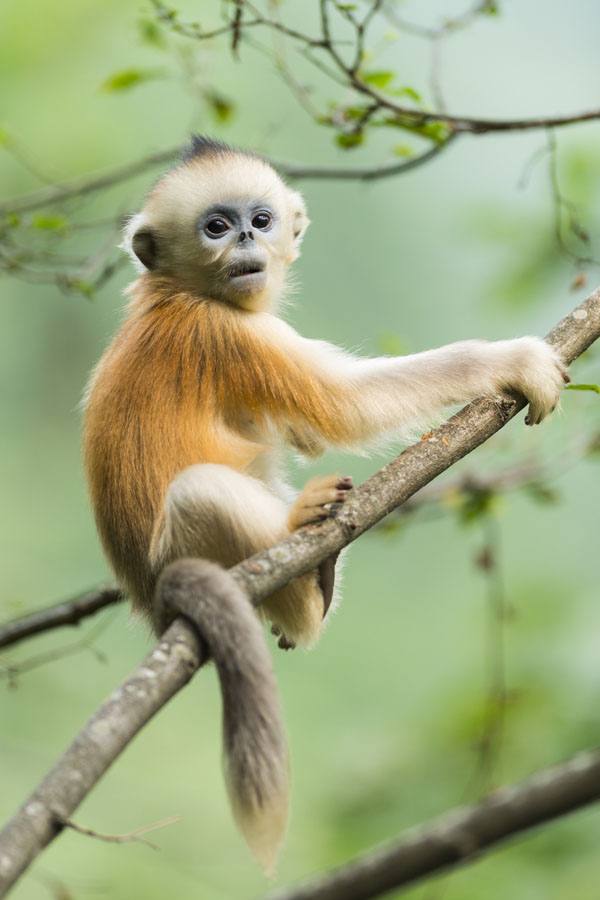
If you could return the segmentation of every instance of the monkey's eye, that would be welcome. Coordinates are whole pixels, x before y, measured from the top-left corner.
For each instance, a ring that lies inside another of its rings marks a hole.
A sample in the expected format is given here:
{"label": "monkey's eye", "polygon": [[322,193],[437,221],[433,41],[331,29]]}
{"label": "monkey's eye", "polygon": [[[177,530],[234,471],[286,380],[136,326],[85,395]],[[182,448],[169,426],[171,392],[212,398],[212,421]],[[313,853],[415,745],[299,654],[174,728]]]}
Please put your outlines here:
{"label": "monkey's eye", "polygon": [[218,217],[210,220],[205,226],[205,232],[207,232],[209,236],[216,237],[220,237],[228,231],[230,230],[230,225],[222,218]]}
{"label": "monkey's eye", "polygon": [[252,220],[252,226],[260,230],[266,231],[271,227],[273,219],[271,215],[266,212],[263,211],[256,213]]}

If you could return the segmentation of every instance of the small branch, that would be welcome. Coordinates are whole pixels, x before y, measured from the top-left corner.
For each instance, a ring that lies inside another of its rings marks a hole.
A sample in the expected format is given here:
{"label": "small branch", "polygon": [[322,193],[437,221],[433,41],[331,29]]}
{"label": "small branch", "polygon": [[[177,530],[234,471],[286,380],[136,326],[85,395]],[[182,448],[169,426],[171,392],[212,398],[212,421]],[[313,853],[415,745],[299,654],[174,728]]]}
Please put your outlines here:
{"label": "small branch", "polygon": [[8,679],[11,686],[15,686],[17,682],[17,677],[23,673],[88,649],[101,663],[106,661],[105,655],[95,647],[95,642],[110,624],[110,617],[106,617],[95,624],[96,625],[78,640],[32,656],[16,663],[0,662],[0,680]]}
{"label": "small branch", "polygon": [[19,618],[7,623],[0,627],[0,648],[14,644],[23,639],[65,625],[78,625],[81,620],[108,606],[118,603],[123,599],[123,593],[116,587],[103,587],[78,596],[41,611]]}
{"label": "small branch", "polygon": [[[511,120],[492,120],[453,116],[440,112],[428,113],[399,106],[360,81],[355,87],[372,98],[379,107],[389,109],[409,126],[417,126],[436,121],[445,123],[453,129],[445,140],[426,153],[414,159],[384,166],[350,168],[318,166],[302,166],[264,158],[290,179],[345,179],[372,180],[402,174],[431,160],[457,135],[467,133],[478,135],[494,132],[543,129],[562,126],[600,119],[600,109],[560,117]],[[13,213],[21,213],[52,204],[59,203],[76,196],[83,196],[114,185],[134,177],[154,167],[174,162],[184,147],[178,147],[152,154],[132,163],[112,169],[98,175],[78,178],[40,189],[4,202],[0,206],[0,217]]]}
{"label": "small branch", "polygon": [[102,833],[78,825],[71,820],[57,815],[56,817],[60,825],[75,831],[80,834],[94,838],[105,842],[114,843],[137,842],[144,844],[153,849],[158,849],[157,845],[143,838],[142,835],[175,823],[181,820],[182,816],[180,815],[171,816],[162,820],[139,828],[131,832],[117,835]]}
{"label": "small branch", "polygon": [[452,134],[443,141],[419,156],[403,161],[375,167],[354,167],[298,166],[289,163],[274,161],[273,165],[289,179],[296,180],[324,179],[329,180],[353,180],[372,181],[403,174],[430,161],[447,148],[458,135]]}
{"label": "small branch", "polygon": [[478,859],[482,851],[532,828],[566,814],[600,799],[600,752],[596,750],[580,754],[563,764],[540,772],[525,782],[496,790],[478,805],[454,810],[428,824],[411,832],[402,841],[370,852],[301,887],[271,894],[266,900],[370,900],[397,888],[411,884],[430,874]]}
{"label": "small branch", "polygon": [[78,177],[69,181],[56,184],[3,202],[0,206],[0,217],[12,213],[21,213],[35,209],[39,207],[62,202],[75,196],[83,196],[111,186],[134,177],[154,167],[171,163],[180,152],[179,148],[156,152],[131,163],[108,170],[98,175]]}
{"label": "small branch", "polygon": [[206,658],[194,628],[179,618],[144,660],[83,727],[69,748],[19,811],[0,833],[0,897],[4,896],[34,858],[64,827],[60,822],[67,819],[112,763],[138,732],[178,690],[183,687]]}
{"label": "small branch", "polygon": [[381,525],[382,530],[397,520],[413,514],[425,507],[444,505],[444,501],[453,496],[468,498],[483,494],[499,494],[524,488],[536,487],[553,479],[570,465],[577,462],[588,453],[597,452],[600,447],[600,433],[594,433],[579,440],[574,441],[564,453],[543,460],[529,459],[489,474],[468,471],[456,478],[430,483],[390,515]]}
{"label": "small branch", "polygon": [[[56,820],[57,814],[67,819],[142,726],[186,683],[208,656],[202,642],[191,624],[181,616],[172,623],[147,658],[90,719],[49,774],[0,833],[0,897],[5,894],[45,846],[59,833],[62,827]],[[352,491],[338,515],[319,524],[306,526],[279,543],[229,569],[255,606],[293,579],[309,571],[356,538],[443,471],[503,427],[526,404],[524,399],[501,396],[476,400],[435,431],[429,438],[407,448],[399,457]],[[568,365],[600,336],[600,288],[570,313],[546,336]],[[574,794],[568,809],[595,800],[600,792],[600,777],[596,768],[595,794]],[[457,847],[451,846],[452,856],[442,858],[444,866],[456,860]]]}

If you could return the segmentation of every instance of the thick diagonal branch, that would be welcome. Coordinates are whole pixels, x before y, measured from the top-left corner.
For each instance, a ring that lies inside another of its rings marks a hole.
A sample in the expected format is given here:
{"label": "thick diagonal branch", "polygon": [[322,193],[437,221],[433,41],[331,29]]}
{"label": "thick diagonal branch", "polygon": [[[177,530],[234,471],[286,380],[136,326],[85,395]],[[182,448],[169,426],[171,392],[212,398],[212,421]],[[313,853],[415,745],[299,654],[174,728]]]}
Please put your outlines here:
{"label": "thick diagonal branch", "polygon": [[[4,895],[40,851],[60,832],[62,825],[126,745],[174,693],[184,686],[206,657],[192,625],[180,617],[174,621],[154,650],[94,715],[50,773],[0,834],[0,896]],[[337,517],[302,529],[280,543],[231,568],[231,573],[256,605],[296,577],[312,569],[367,530],[414,493],[501,428],[526,404],[523,398],[500,397],[476,400],[422,441],[408,448],[395,460],[354,490]],[[600,337],[600,290],[596,291],[556,326],[546,338],[568,364]]]}

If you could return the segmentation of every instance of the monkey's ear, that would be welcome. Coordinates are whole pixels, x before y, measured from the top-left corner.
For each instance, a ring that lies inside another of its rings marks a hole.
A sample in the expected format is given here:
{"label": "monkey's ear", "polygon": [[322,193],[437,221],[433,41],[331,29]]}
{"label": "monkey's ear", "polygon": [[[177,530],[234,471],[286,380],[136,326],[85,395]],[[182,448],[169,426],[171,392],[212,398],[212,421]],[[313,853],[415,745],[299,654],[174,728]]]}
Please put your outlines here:
{"label": "monkey's ear", "polygon": [[138,214],[131,217],[125,226],[124,237],[120,247],[129,254],[137,270],[141,272],[155,268],[158,260],[158,252],[155,234],[151,227],[145,222],[142,214]]}
{"label": "monkey's ear", "polygon": [[296,250],[299,252],[300,245],[305,232],[310,222],[308,218],[305,204],[301,194],[295,191],[290,191],[291,216],[292,220],[293,237]]}
{"label": "monkey's ear", "polygon": [[149,227],[144,227],[134,233],[131,240],[131,250],[140,261],[148,270],[152,270],[156,266],[158,254],[156,240],[154,233]]}

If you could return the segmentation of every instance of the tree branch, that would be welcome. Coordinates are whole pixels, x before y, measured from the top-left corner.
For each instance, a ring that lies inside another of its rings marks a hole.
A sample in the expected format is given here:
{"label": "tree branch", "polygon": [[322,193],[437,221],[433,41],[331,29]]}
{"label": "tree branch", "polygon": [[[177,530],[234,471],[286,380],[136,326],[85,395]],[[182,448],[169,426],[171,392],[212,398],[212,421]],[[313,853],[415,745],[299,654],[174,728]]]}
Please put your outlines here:
{"label": "tree branch", "polygon": [[[63,756],[0,834],[0,896],[4,895],[42,849],[60,832],[62,825],[137,732],[185,684],[208,655],[193,626],[181,616],[175,620],[145,660],[85,725]],[[233,567],[230,571],[255,605],[298,576],[310,570],[364,532],[435,477],[503,427],[526,404],[523,398],[498,397],[475,400],[427,438],[405,450],[399,457],[351,492],[339,514],[321,524],[308,525],[279,543]],[[547,338],[568,365],[600,336],[600,288],[553,328]],[[578,796],[570,808],[585,802]]]}
{"label": "tree branch", "polygon": [[318,166],[296,165],[292,163],[274,161],[270,161],[283,175],[292,180],[354,180],[371,181],[403,174],[428,162],[441,153],[459,135],[453,133],[427,151],[418,156],[402,161],[379,166],[351,167]]}
{"label": "tree branch", "polygon": [[23,213],[44,206],[65,201],[75,196],[83,196],[109,187],[132,178],[154,167],[172,163],[181,151],[180,146],[172,149],[157,152],[130,163],[110,169],[105,172],[90,176],[83,176],[49,186],[12,199],[0,204],[0,216],[4,216],[10,213]]}
{"label": "tree branch", "polygon": [[400,842],[374,850],[301,887],[271,894],[266,900],[371,900],[399,887],[409,885],[430,874],[478,858],[482,850],[600,799],[600,751],[595,750],[579,754],[564,764],[539,772],[530,779],[514,786],[499,788],[475,806],[456,809],[411,832]]}
{"label": "tree branch", "polygon": [[[278,169],[282,175],[291,179],[317,180],[374,180],[403,174],[432,160],[455,138],[462,134],[469,133],[479,135],[495,132],[537,130],[564,126],[581,122],[600,119],[600,110],[593,110],[564,116],[511,120],[492,120],[453,116],[440,113],[427,113],[408,109],[389,102],[382,95],[365,85],[365,90],[380,106],[390,109],[415,127],[430,122],[444,122],[452,128],[448,136],[421,155],[408,160],[375,166],[351,167],[304,165],[264,158]],[[101,190],[130,179],[152,168],[174,162],[184,149],[183,145],[169,150],[156,152],[131,163],[111,169],[97,175],[81,177],[42,188],[0,203],[0,217],[28,212],[41,207],[62,202],[76,196],[83,196]]]}
{"label": "tree branch", "polygon": [[[108,170],[99,174],[81,177],[39,189],[4,202],[0,204],[0,217],[10,214],[18,214],[56,203],[60,203],[77,196],[83,196],[121,183],[158,166],[174,162],[184,150],[184,144],[178,147],[148,155],[134,162]],[[430,161],[448,145],[454,135],[450,136],[421,155],[411,159],[380,166],[350,167],[320,166],[309,166],[264,158],[279,170],[281,174],[293,180],[300,179],[327,179],[372,180],[399,175]]]}
{"label": "tree branch", "polygon": [[78,625],[80,620],[110,605],[117,603],[123,599],[123,593],[116,587],[103,587],[78,596],[51,607],[14,620],[3,625],[0,629],[0,648],[6,647],[28,637],[65,625]]}

